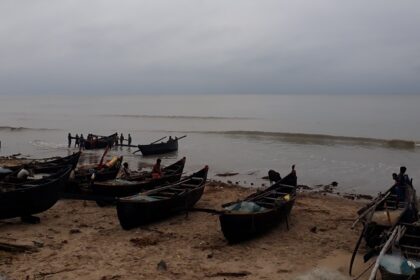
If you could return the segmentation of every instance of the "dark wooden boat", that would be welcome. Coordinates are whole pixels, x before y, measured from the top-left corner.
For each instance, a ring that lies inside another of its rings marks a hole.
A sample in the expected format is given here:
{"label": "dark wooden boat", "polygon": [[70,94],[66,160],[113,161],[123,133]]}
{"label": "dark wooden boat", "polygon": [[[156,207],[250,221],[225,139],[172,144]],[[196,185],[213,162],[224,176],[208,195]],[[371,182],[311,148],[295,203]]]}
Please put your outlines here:
{"label": "dark wooden boat", "polygon": [[239,242],[256,236],[268,231],[283,221],[287,222],[287,218],[290,213],[296,198],[296,194],[297,178],[294,168],[291,173],[264,191],[255,193],[240,201],[233,202],[223,205],[224,211],[219,217],[221,228],[226,239],[231,243]]}
{"label": "dark wooden boat", "polygon": [[[401,185],[397,184],[393,186],[386,192],[377,197],[372,203],[358,211],[359,217],[359,221],[363,223],[363,236],[368,247],[373,248],[377,247],[386,240],[390,230],[392,230],[398,223],[411,223],[418,220],[416,194],[412,184]],[[404,195],[401,197],[400,190],[403,190]]]}
{"label": "dark wooden boat", "polygon": [[29,164],[29,168],[32,168],[34,172],[39,173],[47,173],[54,172],[57,170],[57,166],[64,166],[68,165],[72,166],[72,169],[75,169],[78,163],[79,159],[81,155],[81,152],[76,152],[71,155],[51,160],[41,161],[36,161]]}
{"label": "dark wooden boat", "polygon": [[93,135],[93,137],[84,140],[84,148],[89,150],[90,149],[101,149],[105,148],[109,146],[110,147],[114,146],[114,145],[116,141],[117,134],[116,133],[108,136],[99,136]]}
{"label": "dark wooden boat", "polygon": [[395,230],[399,233],[391,236],[392,240],[390,240],[391,244],[390,248],[386,250],[386,254],[379,260],[379,269],[381,274],[382,280],[420,280],[420,224],[406,224],[400,226]]}
{"label": "dark wooden boat", "polygon": [[[77,152],[65,157],[42,159],[34,160],[23,165],[12,166],[7,168],[13,171],[12,173],[17,172],[25,166],[30,169],[35,173],[54,173],[66,166],[70,165],[73,169],[77,166],[79,159],[81,155],[81,152]],[[10,175],[9,173],[5,175]]]}
{"label": "dark wooden boat", "polygon": [[39,213],[47,210],[55,204],[59,198],[59,194],[64,187],[69,177],[72,167],[68,166],[56,173],[39,180],[31,180],[21,183],[12,183],[0,182],[0,219],[5,219],[17,217],[24,217]]}
{"label": "dark wooden boat", "polygon": [[172,139],[165,142],[157,143],[145,145],[138,145],[138,148],[141,152],[143,156],[154,155],[167,153],[174,152],[178,150],[178,140],[180,139]]}
{"label": "dark wooden boat", "polygon": [[164,168],[163,169],[163,176],[158,179],[153,179],[151,172],[143,172],[138,175],[134,175],[128,178],[124,179],[118,179],[102,181],[95,181],[92,185],[92,189],[94,194],[106,196],[119,197],[131,196],[145,190],[149,190],[154,188],[166,184],[173,183],[181,179],[182,174],[185,164],[185,157],[180,160]]}
{"label": "dark wooden boat", "polygon": [[123,229],[127,230],[145,224],[167,217],[177,212],[184,211],[192,208],[201,197],[203,193],[207,177],[208,166],[188,177],[180,182],[145,192],[141,193],[137,195],[118,199],[117,204],[117,208],[118,218]]}

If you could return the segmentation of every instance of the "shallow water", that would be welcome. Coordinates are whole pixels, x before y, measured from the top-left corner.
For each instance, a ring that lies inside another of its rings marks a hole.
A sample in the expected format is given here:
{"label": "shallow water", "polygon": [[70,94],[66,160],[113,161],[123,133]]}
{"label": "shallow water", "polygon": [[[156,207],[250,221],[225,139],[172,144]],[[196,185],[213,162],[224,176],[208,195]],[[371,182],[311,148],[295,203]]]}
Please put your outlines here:
{"label": "shallow water", "polygon": [[[266,182],[260,179],[271,169],[277,169],[283,176],[289,171],[292,164],[296,164],[300,184],[315,185],[338,181],[340,191],[366,193],[374,193],[383,190],[392,183],[391,174],[398,171],[399,165],[407,165],[409,174],[415,179],[420,178],[419,159],[420,153],[417,144],[420,138],[420,111],[415,110],[420,98],[416,96],[395,97],[391,96],[339,96],[317,95],[308,96],[232,95],[225,96],[207,95],[183,96],[122,96],[94,97],[74,96],[10,97],[0,96],[0,140],[2,144],[0,155],[19,153],[39,157],[68,154],[75,150],[67,148],[67,133],[82,133],[86,136],[89,132],[106,135],[116,132],[131,133],[134,145],[148,143],[167,135],[189,135],[180,142],[178,153],[164,156],[164,163],[168,164],[183,156],[187,156],[186,171],[192,171],[206,164],[210,165],[210,175],[227,172],[240,172],[238,176],[222,178],[248,186],[259,186]],[[119,148],[112,150],[111,154],[122,154],[130,164],[135,166],[154,162],[154,157],[145,158],[131,153],[136,149]],[[88,151],[89,160],[94,162],[101,153]]]}

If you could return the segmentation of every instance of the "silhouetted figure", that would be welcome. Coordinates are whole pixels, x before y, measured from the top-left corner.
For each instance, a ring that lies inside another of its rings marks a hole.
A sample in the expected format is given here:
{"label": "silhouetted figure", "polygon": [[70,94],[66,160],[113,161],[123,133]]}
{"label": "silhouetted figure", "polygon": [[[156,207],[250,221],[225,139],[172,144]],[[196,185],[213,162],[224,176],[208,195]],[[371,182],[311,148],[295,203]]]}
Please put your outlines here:
{"label": "silhouetted figure", "polygon": [[68,145],[69,149],[71,146],[72,138],[71,133],[68,133]]}
{"label": "silhouetted figure", "polygon": [[120,135],[120,145],[123,145],[124,137],[122,132]]}
{"label": "silhouetted figure", "polygon": [[118,138],[118,133],[115,133],[114,145],[118,146],[119,136]]}
{"label": "silhouetted figure", "polygon": [[397,180],[399,184],[403,185],[407,184],[411,184],[411,182],[408,176],[408,175],[405,174],[406,170],[406,168],[405,166],[401,166],[400,168],[400,172],[397,176]]}
{"label": "silhouetted figure", "polygon": [[75,139],[75,146],[73,147],[78,147],[79,145],[79,138],[78,134],[76,134]]}
{"label": "silhouetted figure", "polygon": [[84,149],[85,144],[85,140],[83,134],[81,134],[80,137],[80,149]]}
{"label": "silhouetted figure", "polygon": [[128,145],[130,146],[132,142],[132,139],[130,134],[128,134],[128,138],[127,142],[128,140]]}

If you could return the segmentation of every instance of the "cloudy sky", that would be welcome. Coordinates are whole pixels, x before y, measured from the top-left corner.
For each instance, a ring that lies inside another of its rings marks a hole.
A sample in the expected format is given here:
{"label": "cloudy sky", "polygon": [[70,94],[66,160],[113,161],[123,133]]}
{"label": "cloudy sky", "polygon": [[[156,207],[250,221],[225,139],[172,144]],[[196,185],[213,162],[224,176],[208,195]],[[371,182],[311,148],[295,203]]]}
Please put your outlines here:
{"label": "cloudy sky", "polygon": [[0,95],[23,94],[214,94],[256,93],[285,94],[329,93],[336,94],[420,94],[420,1],[370,0],[343,1],[339,0],[235,0],[156,0],[152,1],[62,0],[21,0],[0,0]]}

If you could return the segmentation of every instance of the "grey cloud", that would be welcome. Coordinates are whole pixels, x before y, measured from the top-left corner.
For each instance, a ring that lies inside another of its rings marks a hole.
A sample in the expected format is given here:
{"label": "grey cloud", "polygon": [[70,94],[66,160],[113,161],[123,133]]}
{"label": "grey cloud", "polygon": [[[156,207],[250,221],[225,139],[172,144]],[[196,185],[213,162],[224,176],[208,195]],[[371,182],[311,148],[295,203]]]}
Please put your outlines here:
{"label": "grey cloud", "polygon": [[15,1],[5,0],[0,3],[0,41],[0,94],[38,93],[83,94],[206,93],[398,93],[416,94],[420,92],[420,31],[420,1],[395,2],[390,0],[354,1],[323,0],[315,1],[244,0],[236,1],[209,0],[203,1],[186,0],[130,1],[70,1]]}

